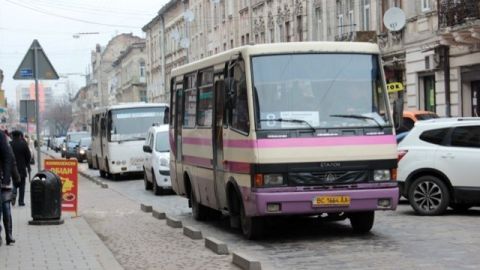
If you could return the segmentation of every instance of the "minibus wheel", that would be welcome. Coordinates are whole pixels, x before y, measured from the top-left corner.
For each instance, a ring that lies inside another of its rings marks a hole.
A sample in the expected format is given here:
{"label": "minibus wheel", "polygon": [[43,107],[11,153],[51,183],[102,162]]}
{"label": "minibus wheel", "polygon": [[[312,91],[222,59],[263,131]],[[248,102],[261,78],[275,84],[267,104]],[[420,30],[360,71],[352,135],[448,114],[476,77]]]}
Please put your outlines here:
{"label": "minibus wheel", "polygon": [[243,234],[246,239],[252,240],[260,238],[263,233],[264,225],[264,220],[260,217],[250,217],[246,215],[244,206],[242,202],[240,200],[240,217],[241,229]]}
{"label": "minibus wheel", "polygon": [[367,233],[372,229],[374,222],[374,211],[367,211],[365,212],[358,212],[350,213],[349,216],[350,222],[354,233],[363,234]]}
{"label": "minibus wheel", "polygon": [[192,208],[192,214],[195,220],[205,220],[208,214],[207,207],[206,207],[198,202],[196,198],[194,189],[192,187],[190,195],[191,204]]}

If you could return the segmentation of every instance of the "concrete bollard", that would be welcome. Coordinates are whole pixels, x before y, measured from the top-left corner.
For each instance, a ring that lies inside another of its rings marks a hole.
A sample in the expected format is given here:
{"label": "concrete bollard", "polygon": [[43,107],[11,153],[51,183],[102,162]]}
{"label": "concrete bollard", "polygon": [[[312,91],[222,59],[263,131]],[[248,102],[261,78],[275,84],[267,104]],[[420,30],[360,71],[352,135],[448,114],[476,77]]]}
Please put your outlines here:
{"label": "concrete bollard", "polygon": [[182,228],[182,222],[179,220],[169,216],[166,216],[166,224],[171,227],[174,228]]}
{"label": "concrete bollard", "polygon": [[152,216],[157,219],[165,219],[166,217],[166,216],[165,212],[161,212],[154,209],[152,211]]}
{"label": "concrete bollard", "polygon": [[236,252],[233,253],[232,263],[238,266],[242,269],[249,270],[261,270],[261,265],[259,261],[254,260],[243,254]]}
{"label": "concrete bollard", "polygon": [[190,238],[194,240],[202,239],[203,237],[201,231],[195,228],[189,226],[185,226],[183,230],[183,234]]}
{"label": "concrete bollard", "polygon": [[215,238],[211,237],[207,237],[206,239],[205,237],[205,247],[206,247],[211,250],[215,253],[221,255],[225,255],[229,254],[228,248],[226,244],[223,242],[222,242]]}
{"label": "concrete bollard", "polygon": [[148,213],[153,211],[151,210],[153,210],[151,205],[146,205],[142,203],[141,205],[141,209],[143,212],[147,212]]}

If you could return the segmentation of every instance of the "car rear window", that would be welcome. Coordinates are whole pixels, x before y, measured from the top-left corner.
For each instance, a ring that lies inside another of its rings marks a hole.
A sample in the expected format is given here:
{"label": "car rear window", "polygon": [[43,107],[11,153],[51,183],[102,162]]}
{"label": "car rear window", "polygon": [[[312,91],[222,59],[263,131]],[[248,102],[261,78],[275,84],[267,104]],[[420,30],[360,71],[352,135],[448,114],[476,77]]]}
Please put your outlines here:
{"label": "car rear window", "polygon": [[427,142],[439,145],[441,145],[449,129],[450,128],[444,128],[440,129],[437,129],[425,131],[420,135],[420,139]]}
{"label": "car rear window", "polygon": [[435,114],[420,114],[416,115],[416,117],[418,120],[427,120],[432,119],[439,118],[439,116]]}
{"label": "car rear window", "polygon": [[459,127],[455,128],[452,134],[451,141],[451,146],[464,147],[469,147],[480,148],[480,126],[468,126],[464,127]]}

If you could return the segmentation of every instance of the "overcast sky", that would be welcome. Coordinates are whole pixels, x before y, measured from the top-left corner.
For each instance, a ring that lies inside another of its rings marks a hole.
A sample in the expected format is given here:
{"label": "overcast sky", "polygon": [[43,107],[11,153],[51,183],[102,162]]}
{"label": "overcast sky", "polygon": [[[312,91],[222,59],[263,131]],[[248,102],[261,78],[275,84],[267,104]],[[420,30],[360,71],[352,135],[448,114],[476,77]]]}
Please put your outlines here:
{"label": "overcast sky", "polygon": [[[98,42],[104,47],[111,38],[120,33],[132,33],[144,38],[144,32],[140,29],[151,20],[168,0],[83,0],[79,1],[69,0],[0,0],[0,67],[4,72],[4,82],[2,86],[11,105],[15,99],[15,89],[18,84],[31,82],[12,80],[13,75],[24,57],[33,40],[37,39],[59,75],[71,73],[78,74],[85,74],[90,63],[90,53]],[[78,87],[84,86],[84,77],[80,75],[70,75],[68,80]],[[46,81],[50,86],[64,84],[66,79],[59,81]],[[95,33],[99,34],[80,34],[77,39],[73,36],[79,33]]]}

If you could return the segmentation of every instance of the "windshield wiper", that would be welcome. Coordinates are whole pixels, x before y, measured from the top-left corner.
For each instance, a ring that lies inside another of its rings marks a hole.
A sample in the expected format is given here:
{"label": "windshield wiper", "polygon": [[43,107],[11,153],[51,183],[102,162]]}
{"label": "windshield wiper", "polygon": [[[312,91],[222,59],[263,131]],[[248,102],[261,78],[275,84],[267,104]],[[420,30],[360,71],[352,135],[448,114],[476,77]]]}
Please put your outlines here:
{"label": "windshield wiper", "polygon": [[291,119],[279,118],[276,118],[272,119],[260,119],[260,121],[270,121],[285,122],[298,123],[302,123],[308,125],[312,132],[315,132],[316,130],[311,124],[304,120],[300,119]]}
{"label": "windshield wiper", "polygon": [[353,114],[335,114],[331,115],[328,116],[332,117],[350,118],[356,119],[373,120],[379,128],[383,128],[383,126],[373,117],[361,115]]}

